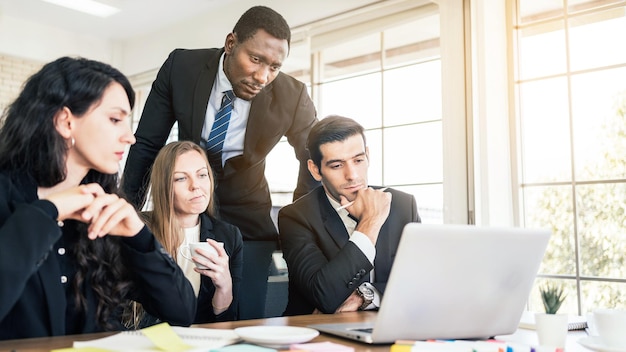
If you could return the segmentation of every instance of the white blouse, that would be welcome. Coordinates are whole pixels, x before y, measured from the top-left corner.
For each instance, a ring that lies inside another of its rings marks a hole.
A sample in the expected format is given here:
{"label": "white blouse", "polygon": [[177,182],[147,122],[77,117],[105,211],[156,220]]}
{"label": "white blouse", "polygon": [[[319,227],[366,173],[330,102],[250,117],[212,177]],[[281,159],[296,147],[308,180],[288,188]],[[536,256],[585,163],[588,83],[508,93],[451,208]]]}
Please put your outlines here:
{"label": "white blouse", "polygon": [[[183,250],[187,251],[189,249],[183,247],[189,243],[198,242],[200,238],[200,222],[196,226],[189,228],[184,228],[184,233],[185,237],[182,244],[178,249],[177,263],[180,266],[186,277],[191,283],[196,296],[197,297],[199,292],[200,284],[200,274],[194,271],[195,265],[192,261],[185,258],[180,252]],[[193,256],[193,253],[189,253],[189,256]]]}

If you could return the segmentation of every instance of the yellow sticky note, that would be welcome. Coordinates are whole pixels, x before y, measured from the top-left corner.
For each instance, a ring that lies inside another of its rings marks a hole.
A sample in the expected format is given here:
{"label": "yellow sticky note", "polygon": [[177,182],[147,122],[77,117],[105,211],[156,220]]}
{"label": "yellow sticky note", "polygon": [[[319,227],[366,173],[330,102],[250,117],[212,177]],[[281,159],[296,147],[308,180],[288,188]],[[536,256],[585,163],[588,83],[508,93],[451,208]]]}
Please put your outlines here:
{"label": "yellow sticky note", "polygon": [[149,338],[154,345],[159,349],[165,351],[184,351],[190,349],[191,347],[183,342],[181,338],[175,333],[168,323],[161,323],[147,328],[141,329],[144,335]]}

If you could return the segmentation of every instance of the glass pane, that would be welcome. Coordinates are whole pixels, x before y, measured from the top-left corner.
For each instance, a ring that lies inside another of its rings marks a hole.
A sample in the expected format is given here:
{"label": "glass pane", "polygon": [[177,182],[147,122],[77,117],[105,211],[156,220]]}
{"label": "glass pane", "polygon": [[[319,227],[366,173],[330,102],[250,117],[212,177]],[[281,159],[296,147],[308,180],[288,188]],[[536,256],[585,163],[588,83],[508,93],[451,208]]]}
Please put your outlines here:
{"label": "glass pane", "polygon": [[384,75],[384,126],[388,126],[442,119],[441,63],[440,59],[429,62],[386,71]]}
{"label": "glass pane", "polygon": [[357,121],[366,129],[374,128],[382,126],[381,110],[381,73],[370,74],[323,84],[320,90],[321,101],[318,107],[319,116],[324,117],[331,115],[340,115],[351,118]]}
{"label": "glass pane", "polygon": [[519,79],[523,80],[551,75],[564,73],[566,69],[565,35],[563,21],[555,21],[538,25],[522,29],[518,31],[519,41],[518,45],[519,59],[518,65],[519,75]]}
{"label": "glass pane", "polygon": [[563,0],[521,0],[516,2],[519,4],[519,23],[525,23],[552,18],[563,15]]}
{"label": "glass pane", "polygon": [[366,140],[366,144],[369,150],[369,160],[370,164],[368,172],[368,183],[371,185],[383,185],[382,177],[383,173],[382,162],[382,132],[379,128],[374,130],[368,130],[365,132]]}
{"label": "glass pane", "polygon": [[309,45],[298,45],[294,46],[291,46],[289,55],[283,64],[281,71],[286,73],[295,78],[308,85],[310,85],[311,77],[310,68],[311,70],[311,54]]}
{"label": "glass pane", "polygon": [[580,238],[581,276],[594,276],[616,278],[626,278],[626,233],[626,183],[611,183],[607,184],[581,185],[576,188],[578,227]]}
{"label": "glass pane", "polygon": [[384,36],[385,55],[384,64],[386,68],[393,67],[440,57],[440,17],[438,13],[433,15],[424,17],[414,21],[397,26],[383,32]]}
{"label": "glass pane", "polygon": [[393,187],[393,188],[413,195],[415,197],[419,215],[423,224],[443,224],[443,184],[430,184],[428,185],[403,186]]}
{"label": "glass pane", "polygon": [[523,183],[571,180],[570,147],[570,137],[567,87],[565,77],[524,83],[519,85],[519,102],[521,138],[521,153],[523,169]]}
{"label": "glass pane", "polygon": [[380,69],[381,65],[380,42],[380,32],[354,39],[326,49],[321,52],[321,57],[323,61],[323,67],[321,77],[322,82],[326,82],[332,79],[349,76]]}
{"label": "glass pane", "polygon": [[542,187],[523,187],[523,218],[525,227],[534,228],[542,228],[551,230],[552,234],[539,272],[545,274],[562,274],[575,275],[576,268],[573,203],[571,191],[571,186],[552,186]]}
{"label": "glass pane", "polygon": [[581,280],[582,302],[582,310],[583,314],[592,312],[594,309],[601,308],[605,308],[626,309],[626,295],[623,294],[626,292],[626,283],[587,281]]}
{"label": "glass pane", "polygon": [[575,280],[548,279],[546,278],[537,278],[530,293],[529,302],[529,310],[533,312],[545,312],[540,293],[540,288],[547,284],[554,285],[562,286],[565,295],[565,299],[558,311],[561,314],[578,314],[576,284]]}
{"label": "glass pane", "polygon": [[295,156],[294,150],[286,140],[279,142],[271,152],[267,155],[265,173],[272,196],[273,205],[278,206],[282,206],[291,203],[292,197],[292,193],[295,189],[297,182],[299,163]]}
{"label": "glass pane", "polygon": [[385,129],[383,133],[384,143],[384,182],[388,185],[395,185],[423,183],[441,183],[443,178],[442,133],[442,122],[433,122]]}
{"label": "glass pane", "polygon": [[570,60],[571,70],[574,71],[597,67],[619,64],[626,62],[626,46],[621,44],[619,39],[611,36],[616,33],[626,33],[626,24],[625,9],[622,7],[584,16],[574,17],[570,18],[570,30],[569,34],[570,42]]}
{"label": "glass pane", "polygon": [[568,0],[568,13],[572,13],[591,9],[599,7],[603,7],[611,4],[624,3],[624,0],[604,0],[600,1],[596,0]]}
{"label": "glass pane", "polygon": [[576,176],[576,180],[619,179],[626,178],[626,124],[626,68],[620,68],[572,76],[572,99]]}

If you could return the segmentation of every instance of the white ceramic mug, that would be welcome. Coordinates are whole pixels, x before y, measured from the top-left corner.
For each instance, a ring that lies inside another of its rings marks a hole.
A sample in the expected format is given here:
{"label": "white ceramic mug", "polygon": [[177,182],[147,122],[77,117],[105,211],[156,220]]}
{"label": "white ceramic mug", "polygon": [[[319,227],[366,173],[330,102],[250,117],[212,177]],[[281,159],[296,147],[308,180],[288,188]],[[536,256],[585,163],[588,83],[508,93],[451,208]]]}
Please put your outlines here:
{"label": "white ceramic mug", "polygon": [[596,309],[594,312],[594,325],[600,339],[606,347],[626,349],[626,310],[612,309]]}
{"label": "white ceramic mug", "polygon": [[[179,252],[184,258],[193,262],[192,257],[197,254],[196,249],[201,249],[208,253],[212,253],[217,255],[217,251],[212,245],[207,242],[195,242],[183,245],[179,248]],[[202,269],[209,269],[205,266],[194,262],[197,268]],[[221,244],[223,247],[223,243],[218,243]]]}

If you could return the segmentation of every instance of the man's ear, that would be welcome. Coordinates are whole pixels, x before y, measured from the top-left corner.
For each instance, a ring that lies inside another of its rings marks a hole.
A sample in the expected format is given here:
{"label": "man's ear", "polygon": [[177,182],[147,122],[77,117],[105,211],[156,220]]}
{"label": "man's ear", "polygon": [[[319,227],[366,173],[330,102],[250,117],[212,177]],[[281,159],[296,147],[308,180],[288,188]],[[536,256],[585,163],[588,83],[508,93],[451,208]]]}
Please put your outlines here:
{"label": "man's ear", "polygon": [[322,177],[318,167],[317,166],[311,159],[308,159],[307,165],[308,167],[308,169],[311,174],[316,181],[321,181],[322,179]]}
{"label": "man's ear", "polygon": [[54,123],[55,127],[60,135],[67,139],[71,138],[72,134],[73,122],[73,116],[71,112],[68,107],[64,107],[56,113],[54,117]]}
{"label": "man's ear", "polygon": [[232,53],[232,50],[235,45],[237,41],[237,38],[235,33],[233,32],[229,32],[226,37],[224,46],[225,52],[228,56]]}

